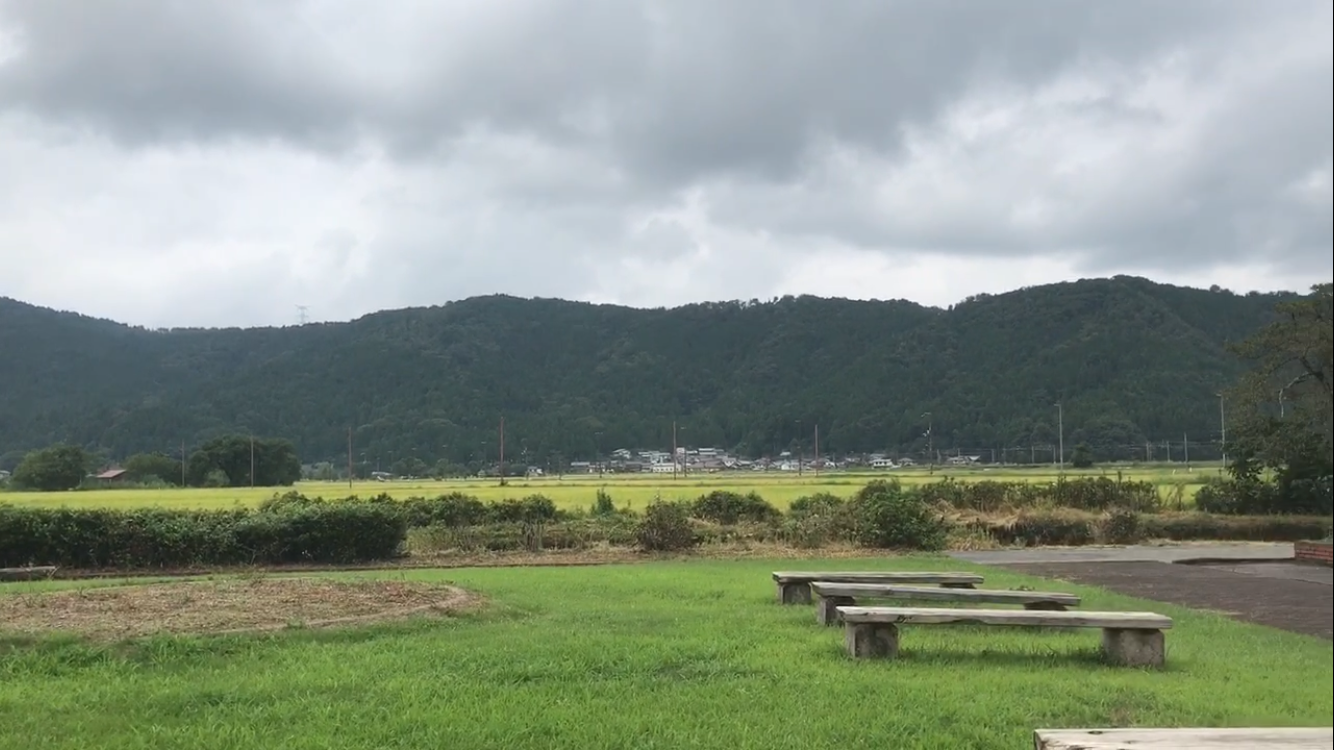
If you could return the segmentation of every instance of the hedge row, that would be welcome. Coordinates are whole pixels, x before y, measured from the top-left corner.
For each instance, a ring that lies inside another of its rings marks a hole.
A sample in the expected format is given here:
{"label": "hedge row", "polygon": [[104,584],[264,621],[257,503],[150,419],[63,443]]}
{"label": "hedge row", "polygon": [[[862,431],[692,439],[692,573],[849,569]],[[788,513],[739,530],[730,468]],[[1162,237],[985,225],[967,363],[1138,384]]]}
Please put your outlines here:
{"label": "hedge row", "polygon": [[[701,543],[736,541],[777,542],[806,548],[846,542],[872,548],[941,549],[952,535],[980,535],[1002,545],[1078,545],[1096,542],[1129,543],[1144,539],[1284,541],[1325,537],[1330,531],[1327,517],[1233,516],[1148,512],[1159,510],[1156,490],[1149,484],[1088,477],[1049,485],[990,482],[963,484],[948,481],[910,488],[893,481],[872,481],[851,498],[822,494],[797,499],[785,515],[754,493],[712,492],[688,502],[654,502],[643,514],[617,509],[604,490],[588,512],[561,511],[543,495],[488,503],[460,493],[399,501],[387,496],[325,500],[292,492],[267,500],[259,508],[212,511],[167,510],[41,509],[0,505],[0,568],[30,565],[134,569],[248,564],[347,563],[389,559],[403,553],[409,528],[415,529],[414,544],[426,550],[578,549],[596,545],[635,546],[650,550],[686,549]],[[960,511],[980,517],[959,518]]]}
{"label": "hedge row", "polygon": [[0,567],[47,565],[84,569],[99,568],[134,569],[226,565],[302,563],[349,563],[389,559],[402,553],[408,527],[401,513],[381,504],[346,502],[287,506],[257,510],[119,510],[59,508],[28,508],[0,505]]}
{"label": "hedge row", "polygon": [[1059,480],[1053,483],[1036,483],[993,481],[960,482],[951,478],[917,487],[916,491],[929,501],[945,503],[957,509],[991,513],[1007,509],[1054,507],[1093,511],[1123,508],[1141,512],[1157,512],[1163,503],[1155,483],[1104,477],[1084,477]]}
{"label": "hedge row", "polygon": [[[733,525],[719,525],[693,520],[686,525],[688,538],[669,541],[660,533],[649,545],[640,537],[646,522],[615,518],[591,518],[545,524],[497,524],[460,528],[433,526],[410,532],[410,547],[417,553],[583,550],[601,547],[613,547],[676,550],[702,545],[743,544],[772,544],[814,549],[860,543],[851,529],[842,530],[811,517],[774,523],[743,522]],[[1159,539],[1179,541],[1294,541],[1324,537],[1329,527],[1329,519],[1318,517],[1261,516],[1216,516],[1200,513],[1150,515],[1053,510],[1027,512],[1012,518],[958,521],[945,524],[945,531],[958,542],[964,540],[1007,546],[1079,546],[1093,544],[1127,544]],[[905,544],[896,546],[915,548],[921,545]]]}
{"label": "hedge row", "polygon": [[1288,542],[1322,537],[1329,527],[1330,519],[1316,516],[1222,516],[1199,512],[1191,513],[1147,515],[1120,513],[1097,515],[1065,511],[1022,513],[1015,518],[998,521],[972,521],[965,527],[981,531],[998,543],[1007,546],[1078,546],[1098,543],[1127,544],[1151,540],[1196,541],[1247,541]]}

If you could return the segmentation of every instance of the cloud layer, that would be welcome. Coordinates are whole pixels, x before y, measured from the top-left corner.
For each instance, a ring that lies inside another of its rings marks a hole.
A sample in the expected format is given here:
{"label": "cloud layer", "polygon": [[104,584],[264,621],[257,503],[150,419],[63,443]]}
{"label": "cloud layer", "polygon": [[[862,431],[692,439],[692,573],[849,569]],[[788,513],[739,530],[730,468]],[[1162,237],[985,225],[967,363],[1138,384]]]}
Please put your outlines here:
{"label": "cloud layer", "polygon": [[509,0],[486,3],[403,1],[378,9],[334,0],[0,0],[0,294],[148,325],[289,324],[299,303],[320,320],[496,292],[652,305],[797,293],[953,302],[969,294],[1086,275],[1128,272],[1176,282],[1241,289],[1306,286],[1331,275],[1334,14],[1328,1],[1174,0],[972,2]]}

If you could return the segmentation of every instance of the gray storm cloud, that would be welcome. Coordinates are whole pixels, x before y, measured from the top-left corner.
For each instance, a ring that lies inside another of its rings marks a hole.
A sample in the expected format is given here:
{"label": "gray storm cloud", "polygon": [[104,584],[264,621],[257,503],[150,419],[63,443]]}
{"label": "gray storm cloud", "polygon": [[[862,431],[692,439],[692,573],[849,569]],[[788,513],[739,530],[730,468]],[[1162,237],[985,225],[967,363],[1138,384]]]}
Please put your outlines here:
{"label": "gray storm cloud", "polygon": [[[0,0],[0,131],[11,143],[1,147],[0,218],[24,216],[22,229],[0,230],[1,249],[18,269],[0,293],[54,295],[38,278],[46,256],[133,252],[154,260],[167,284],[188,300],[201,264],[223,275],[269,269],[251,301],[217,303],[218,315],[266,309],[268,297],[319,294],[340,314],[490,292],[617,298],[615,287],[650,290],[656,273],[678,302],[694,288],[708,296],[762,297],[780,285],[782,258],[815,252],[1071,260],[1076,271],[1188,272],[1239,264],[1283,267],[1285,278],[1328,275],[1331,244],[1332,16],[1329,2],[904,2],[538,0],[489,3],[399,2],[374,11],[351,2]],[[84,246],[103,224],[127,235],[118,249]],[[236,187],[221,198],[181,187],[221,180]],[[680,224],[648,241],[640,227],[656,218]],[[248,285],[227,277],[214,285],[220,294],[245,296]],[[733,284],[719,284],[708,269],[724,256]],[[180,207],[171,217],[155,215],[157,191]],[[85,236],[67,226],[76,208],[89,227]],[[91,195],[118,205],[92,214]],[[183,228],[179,216],[203,211],[200,221]]]}

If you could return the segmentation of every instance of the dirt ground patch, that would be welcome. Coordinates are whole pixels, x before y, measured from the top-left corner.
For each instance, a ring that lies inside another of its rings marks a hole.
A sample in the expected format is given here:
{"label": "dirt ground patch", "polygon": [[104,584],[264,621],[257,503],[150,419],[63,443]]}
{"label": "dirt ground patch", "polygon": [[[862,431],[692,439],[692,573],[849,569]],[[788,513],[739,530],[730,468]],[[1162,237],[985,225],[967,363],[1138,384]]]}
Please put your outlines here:
{"label": "dirt ground patch", "polygon": [[57,591],[0,595],[0,630],[28,634],[61,632],[77,634],[100,640],[129,638],[161,633],[196,633],[219,634],[270,631],[296,627],[319,628],[393,620],[415,615],[445,614],[473,607],[481,601],[476,595],[448,585],[383,580],[341,581],[313,578],[258,577],[246,579],[191,581],[85,588]]}
{"label": "dirt ground patch", "polygon": [[1103,587],[1123,594],[1225,614],[1236,619],[1328,639],[1333,638],[1331,622],[1334,617],[1334,596],[1330,585],[1306,580],[1254,575],[1212,566],[1174,564],[1159,562],[1135,561],[1131,562],[1047,563],[1017,563],[998,566],[1021,573]]}

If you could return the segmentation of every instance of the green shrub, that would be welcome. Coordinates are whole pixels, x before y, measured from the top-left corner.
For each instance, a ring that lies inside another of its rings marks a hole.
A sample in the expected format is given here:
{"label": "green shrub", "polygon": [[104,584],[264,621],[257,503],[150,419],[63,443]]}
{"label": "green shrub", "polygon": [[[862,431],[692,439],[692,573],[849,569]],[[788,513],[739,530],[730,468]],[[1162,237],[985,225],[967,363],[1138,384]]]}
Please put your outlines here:
{"label": "green shrub", "polygon": [[1209,478],[1197,492],[1195,500],[1196,508],[1204,512],[1233,515],[1295,514],[1316,515],[1329,515],[1334,509],[1331,499],[1330,478],[1296,480],[1286,485],[1253,479],[1219,478]]}
{"label": "green shrub", "polygon": [[854,497],[855,540],[864,547],[933,550],[943,549],[947,538],[948,525],[935,508],[918,493],[905,489],[896,481],[875,480],[865,487]]}
{"label": "green shrub", "polygon": [[845,508],[847,503],[842,497],[828,493],[815,493],[817,494],[796,498],[789,506],[788,517],[799,518],[811,515],[823,515]]}
{"label": "green shrub", "polygon": [[561,515],[551,499],[539,494],[533,494],[520,500],[508,499],[493,503],[488,508],[488,521],[495,523],[517,523],[540,524],[556,521]]}
{"label": "green shrub", "polygon": [[794,547],[806,549],[819,549],[839,538],[837,519],[833,514],[811,514],[788,517],[783,525],[784,539]]}
{"label": "green shrub", "polygon": [[685,505],[680,503],[654,500],[646,509],[643,517],[636,527],[636,541],[641,548],[647,551],[675,551],[688,549],[696,545],[698,541],[689,521],[689,514]]}
{"label": "green shrub", "polygon": [[852,541],[855,537],[855,511],[854,506],[838,496],[827,493],[819,493],[793,500],[783,526],[783,536],[789,543],[801,548],[819,548],[836,541]]}
{"label": "green shrub", "polygon": [[1160,509],[1161,499],[1156,485],[1147,481],[1124,481],[1119,478],[1115,480],[1107,477],[1085,477],[1073,479],[1061,479],[1052,486],[1052,506],[1091,511],[1106,511],[1119,508],[1145,513],[1155,512]]}
{"label": "green shrub", "polygon": [[1256,480],[1241,480],[1219,477],[1210,477],[1196,492],[1195,505],[1198,510],[1207,513],[1230,515],[1251,515],[1269,513],[1277,504],[1277,488],[1273,484]]}
{"label": "green shrub", "polygon": [[752,492],[744,495],[738,493],[720,490],[716,490],[698,498],[691,504],[690,513],[693,517],[719,524],[732,525],[741,522],[762,522],[771,521],[781,517],[781,513],[756,493]]}
{"label": "green shrub", "polygon": [[594,504],[592,510],[593,514],[599,516],[606,516],[614,514],[616,510],[611,496],[606,492],[605,488],[599,488],[597,492]]}
{"label": "green shrub", "polygon": [[1142,540],[1143,531],[1139,514],[1133,510],[1118,508],[1107,513],[1100,520],[1098,526],[1098,537],[1103,543],[1123,545],[1136,543]]}
{"label": "green shrub", "polygon": [[474,497],[460,492],[452,492],[432,498],[413,497],[403,501],[410,527],[421,527],[438,524],[453,527],[470,526],[486,522],[490,516],[486,504]]}

